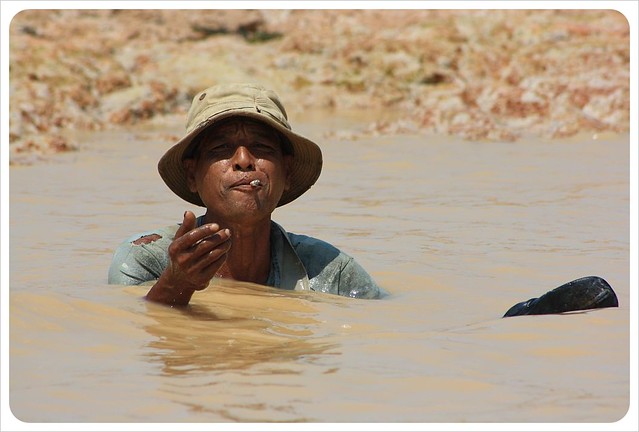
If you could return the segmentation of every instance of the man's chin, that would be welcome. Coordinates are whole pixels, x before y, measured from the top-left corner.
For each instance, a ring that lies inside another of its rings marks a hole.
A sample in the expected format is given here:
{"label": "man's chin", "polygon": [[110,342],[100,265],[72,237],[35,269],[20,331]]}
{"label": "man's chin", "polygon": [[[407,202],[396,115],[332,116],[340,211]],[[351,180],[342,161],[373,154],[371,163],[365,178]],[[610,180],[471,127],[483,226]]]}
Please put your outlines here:
{"label": "man's chin", "polygon": [[253,222],[261,220],[265,218],[270,218],[270,216],[274,210],[274,207],[265,207],[255,200],[247,202],[243,201],[237,201],[227,206],[225,210],[228,220],[232,220],[239,223],[246,222]]}

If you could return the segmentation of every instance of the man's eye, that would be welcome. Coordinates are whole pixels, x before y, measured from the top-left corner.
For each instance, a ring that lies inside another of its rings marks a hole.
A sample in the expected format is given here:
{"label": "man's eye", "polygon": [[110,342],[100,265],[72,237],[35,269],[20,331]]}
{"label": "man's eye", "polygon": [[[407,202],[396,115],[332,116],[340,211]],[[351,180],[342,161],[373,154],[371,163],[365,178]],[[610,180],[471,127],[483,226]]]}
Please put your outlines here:
{"label": "man's eye", "polygon": [[222,153],[227,152],[229,151],[231,147],[227,144],[220,144],[208,148],[206,152],[206,154],[211,154],[213,155]]}
{"label": "man's eye", "polygon": [[273,153],[277,150],[271,145],[266,143],[261,143],[259,142],[254,144],[254,149],[263,152]]}

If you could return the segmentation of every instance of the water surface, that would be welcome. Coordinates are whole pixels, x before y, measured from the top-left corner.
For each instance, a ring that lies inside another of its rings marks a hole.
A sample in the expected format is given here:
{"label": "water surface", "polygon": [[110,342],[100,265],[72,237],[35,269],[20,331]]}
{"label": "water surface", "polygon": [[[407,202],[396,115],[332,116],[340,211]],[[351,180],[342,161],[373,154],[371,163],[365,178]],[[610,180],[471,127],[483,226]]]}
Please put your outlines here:
{"label": "water surface", "polygon": [[[629,402],[629,157],[628,136],[583,137],[566,141],[523,140],[515,143],[473,143],[450,138],[415,136],[387,136],[348,141],[321,138],[327,129],[358,126],[359,117],[309,117],[293,125],[322,144],[326,166],[318,183],[298,200],[276,211],[273,218],[290,231],[326,239],[357,258],[393,296],[381,301],[355,300],[313,293],[293,293],[236,283],[220,284],[194,296],[190,309],[180,310],[144,302],[145,288],[106,285],[106,273],[114,247],[131,234],[180,221],[184,210],[201,211],[171,194],[158,176],[154,165],[168,144],[167,135],[179,135],[182,125],[170,123],[135,130],[86,134],[81,151],[31,166],[10,168],[10,404],[14,416],[25,422],[615,422],[625,415]],[[586,275],[601,275],[616,289],[620,308],[547,316],[500,318],[512,304],[538,296],[567,281]]]}

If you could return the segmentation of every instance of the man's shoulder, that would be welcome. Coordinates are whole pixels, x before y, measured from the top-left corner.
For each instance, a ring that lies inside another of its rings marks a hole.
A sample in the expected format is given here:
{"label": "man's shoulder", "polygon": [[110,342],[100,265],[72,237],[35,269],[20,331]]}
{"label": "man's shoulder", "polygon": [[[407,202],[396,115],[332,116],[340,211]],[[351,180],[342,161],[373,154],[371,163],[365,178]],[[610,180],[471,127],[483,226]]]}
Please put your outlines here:
{"label": "man's shoulder", "polygon": [[287,232],[286,233],[291,243],[295,247],[325,248],[328,249],[339,250],[335,246],[328,242],[311,236]]}
{"label": "man's shoulder", "polygon": [[318,254],[331,260],[344,253],[342,251],[330,243],[320,239],[306,235],[287,232],[287,235],[292,246],[300,256],[305,255],[318,256]]}
{"label": "man's shoulder", "polygon": [[305,267],[311,279],[320,273],[332,273],[339,272],[353,259],[331,243],[320,239],[306,235],[290,233],[287,233],[288,238],[295,252]]}
{"label": "man's shoulder", "polygon": [[129,243],[133,245],[139,245],[155,243],[158,244],[170,243],[174,239],[176,231],[179,227],[179,224],[173,224],[152,230],[136,233],[125,240],[124,243]]}
{"label": "man's shoulder", "polygon": [[379,298],[385,296],[386,292],[378,286],[369,274],[352,257],[326,241],[305,235],[287,233],[290,242],[307,271],[312,289],[319,291],[359,298]]}
{"label": "man's shoulder", "polygon": [[167,264],[167,258],[168,248],[172,241],[179,226],[175,224],[157,229],[138,233],[129,237],[118,246],[114,252],[108,275],[108,283],[129,285],[138,284],[151,280],[157,279]]}

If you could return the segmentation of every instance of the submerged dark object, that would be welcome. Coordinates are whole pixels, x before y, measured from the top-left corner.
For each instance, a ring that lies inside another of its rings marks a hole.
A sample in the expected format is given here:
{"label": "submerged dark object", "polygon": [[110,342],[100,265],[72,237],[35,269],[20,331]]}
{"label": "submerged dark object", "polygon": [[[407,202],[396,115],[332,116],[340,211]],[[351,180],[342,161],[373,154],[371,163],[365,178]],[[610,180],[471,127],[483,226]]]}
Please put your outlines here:
{"label": "submerged dark object", "polygon": [[538,298],[533,298],[527,301],[519,303],[513,306],[505,313],[504,317],[524,315],[530,315],[553,314],[565,312],[610,307],[618,307],[618,300],[616,295],[611,286],[603,278],[595,276],[588,276],[571,281],[550,291]]}

